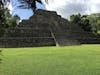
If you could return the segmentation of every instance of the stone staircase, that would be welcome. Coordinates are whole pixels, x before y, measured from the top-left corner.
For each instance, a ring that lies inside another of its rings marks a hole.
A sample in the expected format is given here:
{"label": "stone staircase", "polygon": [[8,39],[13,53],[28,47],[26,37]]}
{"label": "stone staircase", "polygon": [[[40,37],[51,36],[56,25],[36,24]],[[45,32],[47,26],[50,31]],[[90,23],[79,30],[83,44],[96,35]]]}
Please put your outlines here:
{"label": "stone staircase", "polygon": [[75,39],[81,44],[100,44],[100,36],[96,36],[91,32],[84,31],[79,25],[72,24],[68,23],[71,25],[64,25],[64,24],[59,28],[62,28],[63,33],[66,33],[64,35],[66,36],[64,37]]}

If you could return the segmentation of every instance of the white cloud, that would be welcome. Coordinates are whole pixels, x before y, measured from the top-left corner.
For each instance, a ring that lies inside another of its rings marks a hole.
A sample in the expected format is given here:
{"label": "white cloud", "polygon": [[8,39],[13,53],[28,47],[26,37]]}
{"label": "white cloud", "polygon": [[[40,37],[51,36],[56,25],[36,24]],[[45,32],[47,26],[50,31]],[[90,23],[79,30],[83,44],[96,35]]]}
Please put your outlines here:
{"label": "white cloud", "polygon": [[49,3],[47,4],[43,1],[45,0],[42,0],[46,6],[46,9],[49,10],[53,10],[58,11],[56,12],[66,18],[70,17],[69,16],[69,15],[77,13],[86,14],[94,13],[98,12],[96,13],[100,12],[100,0],[48,0]]}
{"label": "white cloud", "polygon": [[[45,5],[45,7],[42,7],[41,5],[37,4],[38,8],[44,8],[44,10],[46,6],[46,8],[48,10],[58,11],[57,12],[58,14],[65,18],[69,18],[70,15],[73,14],[79,13],[84,14],[88,14],[93,13],[100,12],[100,0],[48,0],[49,3],[46,3],[45,0],[42,0],[44,4]],[[21,16],[22,19],[25,18],[23,19],[27,18],[32,15],[32,10],[30,9],[25,9],[27,10],[16,8],[21,4],[17,1],[19,0],[10,0],[11,2],[9,6],[9,8],[13,14],[17,14]]]}

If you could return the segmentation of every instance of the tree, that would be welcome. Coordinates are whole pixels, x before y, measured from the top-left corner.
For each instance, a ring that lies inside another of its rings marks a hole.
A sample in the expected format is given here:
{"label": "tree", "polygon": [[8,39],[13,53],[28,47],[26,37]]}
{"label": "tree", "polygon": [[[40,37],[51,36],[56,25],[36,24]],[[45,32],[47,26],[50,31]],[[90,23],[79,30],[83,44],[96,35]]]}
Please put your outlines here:
{"label": "tree", "polygon": [[89,15],[88,16],[87,18],[89,19],[92,29],[92,32],[96,35],[100,35],[100,13],[97,13]]}
{"label": "tree", "polygon": [[99,35],[100,35],[100,20],[98,20],[94,23],[92,23],[94,24],[90,26],[92,26],[92,30],[94,34]]}
{"label": "tree", "polygon": [[15,27],[20,19],[17,15],[11,16],[13,15],[10,15],[9,11],[5,11],[4,16],[5,14],[4,19],[5,17],[5,21],[7,28],[10,27]]}
{"label": "tree", "polygon": [[89,22],[89,19],[85,18],[87,17],[84,18],[85,17],[81,18],[80,25],[85,31],[91,31],[91,26]]}
{"label": "tree", "polygon": [[81,17],[80,13],[76,15],[74,15],[74,14],[70,16],[70,22],[74,23],[78,23],[81,19]]}
{"label": "tree", "polygon": [[[38,2],[42,4],[42,1],[41,0],[19,0],[19,2],[23,4],[23,3],[27,3],[29,7],[29,8],[32,8],[34,12],[36,8],[36,2]],[[25,6],[21,6],[21,7],[25,7]],[[20,7],[20,6],[19,6]]]}
{"label": "tree", "polygon": [[0,37],[3,35],[5,30],[4,29],[5,22],[3,21],[5,21],[4,14],[3,4],[0,0]]}
{"label": "tree", "polygon": [[0,37],[3,36],[4,32],[10,27],[15,27],[17,23],[17,20],[20,20],[18,16],[11,16],[8,9],[5,9],[3,4],[4,3],[0,2]]}
{"label": "tree", "polygon": [[91,24],[90,26],[89,19],[88,20],[87,15],[75,14],[77,15],[71,15],[70,18],[70,22],[80,25],[85,31],[91,31]]}

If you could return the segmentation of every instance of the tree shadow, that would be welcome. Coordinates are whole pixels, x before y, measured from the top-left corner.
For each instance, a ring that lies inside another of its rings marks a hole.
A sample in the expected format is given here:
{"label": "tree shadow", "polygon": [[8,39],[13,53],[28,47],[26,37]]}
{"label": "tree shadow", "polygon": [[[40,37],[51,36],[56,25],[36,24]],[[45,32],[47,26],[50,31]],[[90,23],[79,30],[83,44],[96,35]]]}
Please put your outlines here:
{"label": "tree shadow", "polygon": [[2,50],[0,50],[0,65],[2,62],[2,56],[1,58],[2,54]]}

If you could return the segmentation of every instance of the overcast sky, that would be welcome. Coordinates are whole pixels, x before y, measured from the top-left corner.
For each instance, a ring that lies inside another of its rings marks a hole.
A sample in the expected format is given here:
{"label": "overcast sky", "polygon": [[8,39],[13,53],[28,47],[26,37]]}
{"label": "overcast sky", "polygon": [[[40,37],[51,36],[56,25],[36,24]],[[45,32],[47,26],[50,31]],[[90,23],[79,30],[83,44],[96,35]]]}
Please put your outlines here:
{"label": "overcast sky", "polygon": [[[70,15],[73,14],[79,13],[84,14],[96,13],[100,12],[100,0],[48,0],[48,3],[45,3],[45,0],[42,0],[44,5],[38,4],[37,5],[38,9],[39,8],[50,10],[57,11],[58,14],[65,18],[69,18]],[[13,12],[13,14],[19,14],[17,15],[21,16],[22,19],[27,18],[33,14],[31,9],[23,10],[25,9],[20,9],[16,8],[16,7],[21,4],[16,0],[10,0],[12,1],[10,6],[9,7]],[[12,8],[13,5],[14,8]]]}
{"label": "overcast sky", "polygon": [[58,12],[59,15],[60,13],[63,17],[68,18],[69,16],[69,15],[77,13],[85,14],[96,13],[100,12],[100,0],[49,0],[49,4],[47,5],[46,3],[46,8],[50,10],[54,10]]}

